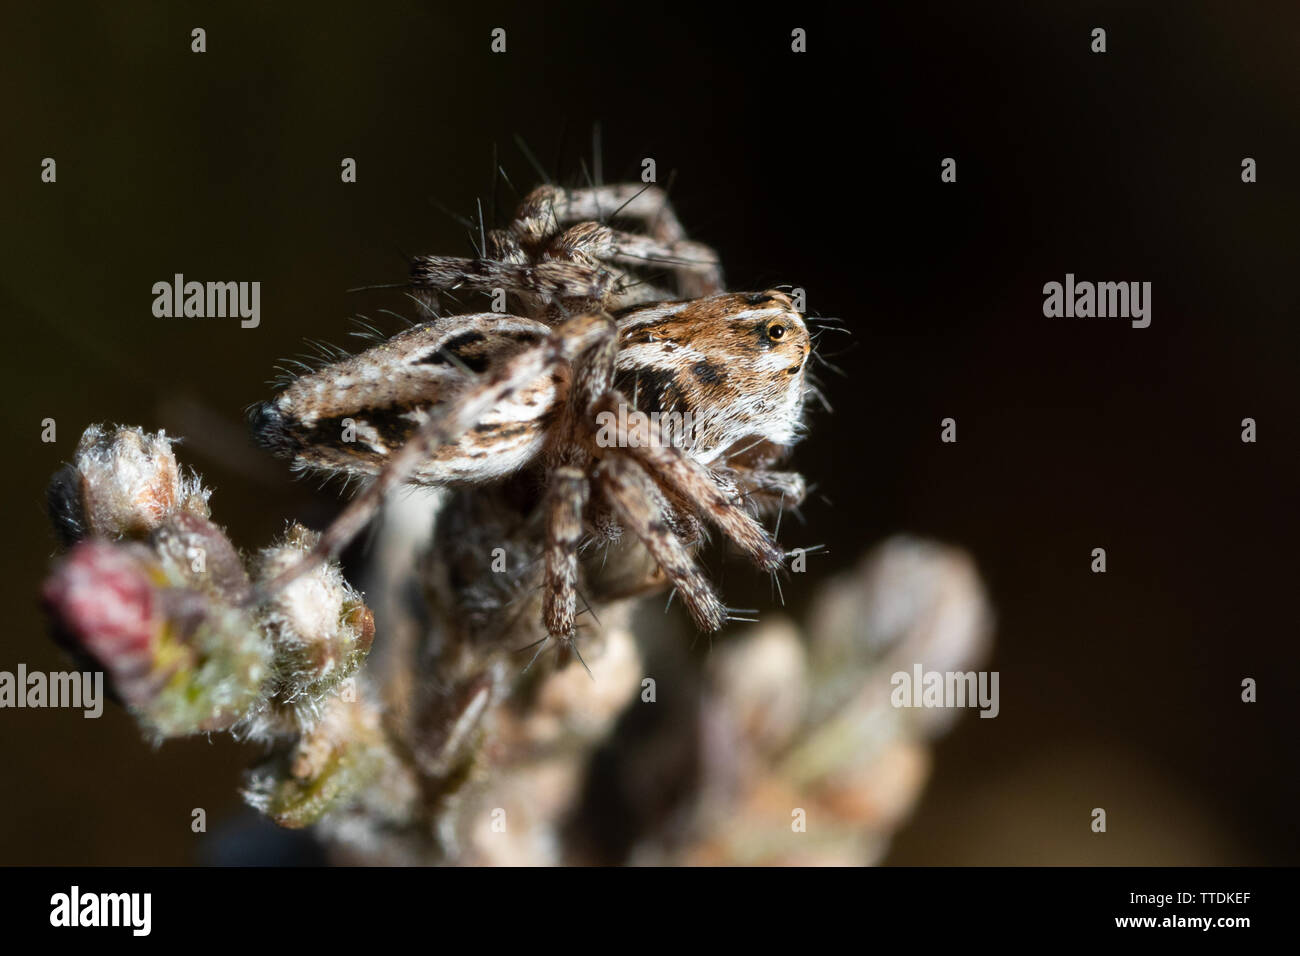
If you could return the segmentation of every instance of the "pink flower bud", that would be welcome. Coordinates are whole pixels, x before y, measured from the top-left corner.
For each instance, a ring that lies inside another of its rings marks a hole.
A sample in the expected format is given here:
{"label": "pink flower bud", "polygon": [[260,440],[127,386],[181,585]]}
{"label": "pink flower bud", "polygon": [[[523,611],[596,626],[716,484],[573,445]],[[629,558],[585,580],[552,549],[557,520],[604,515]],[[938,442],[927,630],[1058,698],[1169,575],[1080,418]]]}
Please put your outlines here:
{"label": "pink flower bud", "polygon": [[140,558],[129,548],[102,541],[92,540],[77,544],[55,568],[43,586],[43,602],[59,630],[72,647],[90,655],[108,671],[118,692],[129,702],[145,689],[145,679],[153,668],[155,648],[161,626],[158,595]]}

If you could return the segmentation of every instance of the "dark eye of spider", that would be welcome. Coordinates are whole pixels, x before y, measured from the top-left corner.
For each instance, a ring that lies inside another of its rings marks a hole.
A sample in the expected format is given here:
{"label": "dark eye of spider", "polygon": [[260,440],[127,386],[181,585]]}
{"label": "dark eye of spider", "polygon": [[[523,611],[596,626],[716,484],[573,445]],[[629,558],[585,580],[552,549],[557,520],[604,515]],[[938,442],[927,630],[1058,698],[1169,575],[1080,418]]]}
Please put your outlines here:
{"label": "dark eye of spider", "polygon": [[778,324],[776,324],[769,327],[767,331],[767,337],[772,341],[778,341],[783,338],[786,330],[785,326]]}

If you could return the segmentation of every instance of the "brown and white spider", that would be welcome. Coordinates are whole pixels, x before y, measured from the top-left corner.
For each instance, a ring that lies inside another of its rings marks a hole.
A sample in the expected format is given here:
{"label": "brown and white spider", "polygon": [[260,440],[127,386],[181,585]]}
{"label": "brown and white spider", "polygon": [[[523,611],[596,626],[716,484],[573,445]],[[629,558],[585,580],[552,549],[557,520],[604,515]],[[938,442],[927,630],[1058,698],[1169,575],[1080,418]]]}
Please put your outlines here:
{"label": "brown and white spider", "polygon": [[[655,187],[613,185],[569,190],[545,185],[526,196],[509,228],[485,234],[488,258],[418,257],[413,264],[411,284],[429,293],[468,291],[512,299],[517,310],[436,317],[356,355],[298,378],[252,413],[257,439],[301,468],[372,479],[324,533],[311,557],[270,584],[272,591],[309,566],[333,556],[362,529],[398,484],[475,485],[497,481],[528,467],[543,473],[545,517],[543,621],[547,636],[571,647],[575,627],[579,548],[585,540],[615,540],[626,527],[643,543],[703,631],[717,631],[730,615],[692,556],[707,521],[769,573],[782,568],[785,554],[755,517],[803,500],[803,478],[770,467],[801,435],[811,341],[803,319],[782,291],[724,294],[717,256],[708,247],[687,240],[663,192]],[[675,289],[657,288],[643,273],[658,266],[674,277]],[[655,411],[687,424],[686,435],[667,436]],[[642,235],[618,230],[605,223],[632,220],[644,228]]]}

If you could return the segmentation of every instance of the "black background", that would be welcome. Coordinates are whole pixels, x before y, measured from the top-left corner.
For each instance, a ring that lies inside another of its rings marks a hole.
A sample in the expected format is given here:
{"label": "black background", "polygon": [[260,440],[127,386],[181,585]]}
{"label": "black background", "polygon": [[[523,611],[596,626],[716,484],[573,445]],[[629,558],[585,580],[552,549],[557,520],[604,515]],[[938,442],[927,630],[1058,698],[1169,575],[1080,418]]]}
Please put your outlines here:
{"label": "black background", "polygon": [[[933,784],[887,859],[895,863],[1297,863],[1295,726],[1296,244],[1300,16],[1292,4],[903,5],[854,11],[803,4],[761,15],[742,7],[322,3],[287,9],[170,5],[36,6],[7,14],[0,63],[5,102],[0,310],[4,318],[5,516],[3,669],[67,666],[45,636],[35,597],[54,544],[42,514],[43,486],[89,422],[118,421],[186,435],[182,456],[215,484],[214,515],[248,548],[268,541],[291,515],[319,524],[338,505],[247,443],[242,409],[269,395],[272,366],[310,336],[346,344],[347,316],[367,309],[347,288],[402,279],[402,252],[470,253],[466,231],[430,200],[469,216],[491,185],[493,148],[521,190],[536,178],[512,139],[521,135],[547,167],[574,183],[598,122],[608,180],[653,156],[687,228],[719,250],[732,288],[802,285],[815,312],[842,317],[853,331],[824,384],[836,411],[818,416],[794,461],[819,487],[790,543],[826,542],[831,552],[785,590],[797,614],[819,581],[887,535],[907,530],[968,548],[984,573],[997,611],[1001,717],[963,721],[938,748]],[[202,805],[217,822],[238,812],[238,771],[252,755],[225,740],[172,743],[153,753],[116,709],[93,723],[70,711],[0,711],[0,863],[182,863],[204,858],[189,810]],[[262,322],[153,319],[151,285],[178,272],[194,278],[262,281]],[[1153,322],[1043,318],[1041,286],[1070,272],[1082,279],[1152,281]],[[731,564],[724,578],[729,603],[770,608],[767,581]],[[1107,807],[1109,833],[1089,832],[1089,810]],[[1107,548],[1109,573],[1089,573],[1091,548]],[[339,183],[343,156],[358,159],[359,183]],[[959,443],[940,444],[939,421],[957,419]],[[489,53],[489,31],[507,28],[508,53]],[[1259,680],[1258,704],[1238,700],[1244,676]],[[790,29],[808,30],[808,53],[790,53]],[[57,158],[58,184],[39,182],[44,156]],[[208,53],[190,53],[192,27],[207,29]],[[1108,53],[1088,51],[1094,26],[1107,29]],[[1258,160],[1259,183],[1240,182],[1244,156]],[[958,183],[940,183],[939,162],[957,159]],[[1258,444],[1239,441],[1245,416],[1258,420]],[[58,421],[58,443],[40,443],[43,418]]]}

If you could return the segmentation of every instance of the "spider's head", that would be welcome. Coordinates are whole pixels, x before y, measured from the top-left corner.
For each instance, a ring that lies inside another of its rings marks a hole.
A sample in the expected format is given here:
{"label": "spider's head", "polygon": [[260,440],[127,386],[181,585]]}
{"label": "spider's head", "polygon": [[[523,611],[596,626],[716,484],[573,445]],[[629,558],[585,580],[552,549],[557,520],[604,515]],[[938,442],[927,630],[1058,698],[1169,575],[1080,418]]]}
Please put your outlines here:
{"label": "spider's head", "polygon": [[619,387],[644,411],[690,411],[695,422],[697,456],[705,460],[742,441],[763,440],[782,447],[796,441],[801,429],[806,367],[811,353],[811,338],[803,319],[786,294],[774,291],[726,294],[677,303],[660,304],[629,311],[620,317]]}
{"label": "spider's head", "polygon": [[718,335],[721,361],[725,361],[734,381],[729,413],[748,428],[750,434],[781,446],[793,443],[801,431],[806,370],[812,351],[811,337],[803,318],[784,292],[771,290],[721,297],[729,300],[725,331]]}

